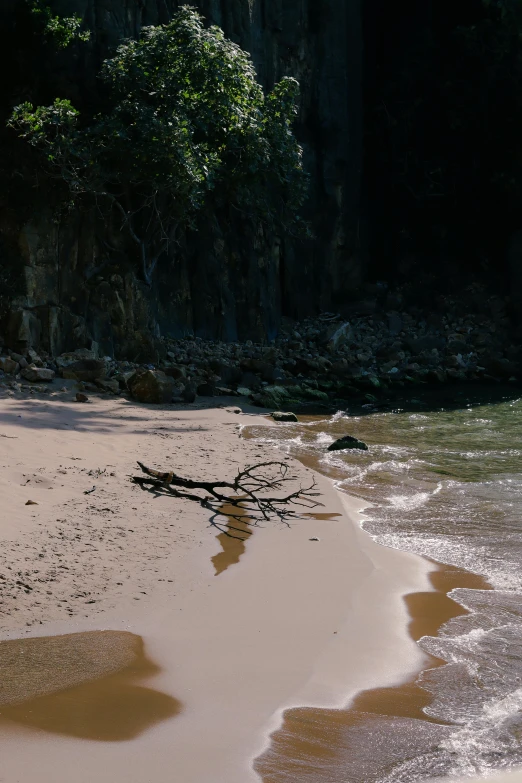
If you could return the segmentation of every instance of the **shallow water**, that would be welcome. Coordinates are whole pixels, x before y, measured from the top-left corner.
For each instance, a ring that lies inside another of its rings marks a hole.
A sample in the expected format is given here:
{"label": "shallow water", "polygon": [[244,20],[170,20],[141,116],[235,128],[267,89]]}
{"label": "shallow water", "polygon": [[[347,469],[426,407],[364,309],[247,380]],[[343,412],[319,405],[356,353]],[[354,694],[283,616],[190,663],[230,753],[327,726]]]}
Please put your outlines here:
{"label": "shallow water", "polygon": [[132,633],[119,631],[92,631],[57,636],[18,639],[0,642],[0,733],[20,727],[89,740],[113,742],[133,739],[157,723],[175,717],[183,706],[176,698],[142,684],[160,670],[146,655],[142,638]]}
{"label": "shallow water", "polygon": [[[476,405],[463,402],[462,408],[415,413],[399,410],[354,417],[339,414],[328,419],[303,419],[299,424],[265,428],[249,428],[249,435],[271,442],[336,480],[339,487],[372,503],[365,513],[364,527],[380,544],[411,551],[483,576],[494,589],[478,589],[463,580],[450,596],[469,611],[446,621],[436,636],[423,636],[418,644],[442,663],[424,672],[417,681],[417,693],[425,694],[419,717],[358,712],[349,731],[326,731],[323,714],[317,717],[316,730],[328,738],[327,747],[299,768],[300,779],[325,783],[374,781],[378,783],[408,783],[450,774],[473,775],[522,763],[522,399]],[[327,452],[328,443],[347,433],[367,442],[369,451]],[[283,762],[273,754],[265,781],[292,780],[273,771]],[[275,739],[271,753],[276,753],[280,737]],[[322,753],[330,759],[328,765],[319,760]]]}

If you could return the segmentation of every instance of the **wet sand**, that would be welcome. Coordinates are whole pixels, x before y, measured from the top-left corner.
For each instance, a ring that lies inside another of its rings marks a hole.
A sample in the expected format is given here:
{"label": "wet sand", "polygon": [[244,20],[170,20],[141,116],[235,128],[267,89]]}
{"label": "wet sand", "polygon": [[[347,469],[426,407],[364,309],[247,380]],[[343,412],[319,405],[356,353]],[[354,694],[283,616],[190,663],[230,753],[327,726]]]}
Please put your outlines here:
{"label": "wet sand", "polygon": [[[396,720],[407,718],[427,724],[436,724],[442,728],[430,727],[425,738],[435,745],[445,734],[444,724],[429,717],[423,710],[432,702],[432,695],[418,684],[419,671],[405,682],[393,687],[382,687],[361,691],[345,709],[332,710],[301,708],[285,711],[283,725],[271,736],[271,744],[265,754],[256,760],[255,767],[264,783],[282,783],[290,780],[311,781],[315,783],[367,783],[383,774],[387,764],[393,764],[393,756],[377,752],[374,746],[374,737],[390,718]],[[492,589],[482,577],[451,566],[434,563],[434,570],[428,575],[433,590],[405,595],[404,600],[410,618],[408,628],[411,638],[417,642],[424,635],[435,636],[446,621],[469,612],[446,594],[455,588]],[[428,654],[423,672],[446,663]],[[397,759],[407,758],[407,748],[397,743],[395,749]]]}
{"label": "wet sand", "polygon": [[224,506],[223,510],[226,514],[228,510],[235,515],[230,520],[229,527],[218,535],[217,538],[222,550],[212,557],[212,562],[215,569],[215,575],[218,576],[228,568],[238,563],[241,557],[245,553],[247,543],[255,531],[255,527],[250,526],[247,517],[244,521],[237,516],[247,516],[242,509],[235,508]]}
{"label": "wet sand", "polygon": [[[286,710],[278,729],[273,732],[265,752],[255,760],[254,767],[264,783],[288,783],[297,779],[302,783],[368,783],[381,778],[393,761],[408,758],[408,738],[402,743],[396,740],[392,753],[377,752],[375,739],[390,720],[400,725],[401,719],[419,721],[419,725],[433,724],[425,734],[425,741],[436,745],[445,733],[445,725],[427,715],[424,710],[432,701],[432,695],[417,683],[422,674],[446,662],[425,653],[422,666],[396,686],[365,689],[336,709],[319,709],[307,706]],[[428,572],[429,589],[410,593],[403,596],[408,618],[408,634],[415,643],[424,636],[436,636],[442,625],[454,617],[467,614],[467,610],[447,595],[455,588],[491,589],[489,583],[479,575],[425,558]],[[320,469],[321,463],[318,455],[304,454],[298,457],[302,464],[316,471]],[[330,466],[328,475],[331,480],[341,480],[345,477]],[[412,730],[409,722],[404,728],[406,736]],[[355,500],[345,496],[345,506]],[[252,437],[248,429],[244,435]],[[368,504],[361,500],[360,507]]]}
{"label": "wet sand", "polygon": [[142,638],[127,632],[94,631],[51,637],[41,637],[0,642],[0,725],[7,723],[70,737],[107,742],[131,740],[161,720],[166,720],[179,714],[183,706],[175,698],[144,686],[143,682],[158,672],[158,667],[146,657]]}
{"label": "wet sand", "polygon": [[[0,594],[0,626],[4,639],[100,631],[128,631],[144,640],[147,658],[156,668],[134,684],[167,697],[154,722],[151,712],[130,739],[90,739],[27,720],[6,720],[0,725],[3,781],[10,783],[39,780],[43,783],[124,783],[173,783],[247,783],[259,780],[251,764],[267,747],[269,733],[278,728],[285,710],[302,705],[339,709],[362,690],[402,683],[427,662],[407,631],[408,615],[403,595],[432,589],[428,577],[431,566],[419,557],[382,548],[360,529],[357,519],[360,502],[335,492],[327,478],[317,476],[323,507],[288,526],[273,522],[258,527],[248,541],[227,549],[225,570],[214,559],[223,549],[208,521],[208,513],[194,503],[149,495],[127,481],[137,458],[163,471],[167,468],[192,477],[227,477],[240,466],[281,456],[266,446],[239,438],[237,425],[260,420],[225,409],[140,407],[124,400],[98,399],[83,407],[59,398],[53,400],[0,400],[1,490],[5,500],[0,535],[6,562]],[[298,482],[311,482],[311,470],[294,463]],[[39,505],[25,506],[28,498]]]}

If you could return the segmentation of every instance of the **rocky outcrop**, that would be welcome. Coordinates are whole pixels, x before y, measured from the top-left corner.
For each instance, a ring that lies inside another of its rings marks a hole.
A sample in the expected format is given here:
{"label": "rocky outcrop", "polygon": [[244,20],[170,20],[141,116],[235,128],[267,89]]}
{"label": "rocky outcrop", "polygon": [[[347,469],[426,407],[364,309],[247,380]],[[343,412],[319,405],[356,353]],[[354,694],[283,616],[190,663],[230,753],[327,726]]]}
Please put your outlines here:
{"label": "rocky outcrop", "polygon": [[[306,165],[311,174],[310,198],[306,210],[315,238],[305,242],[253,232],[236,217],[226,213],[204,215],[197,230],[159,264],[151,288],[140,279],[134,250],[113,226],[92,211],[56,220],[45,193],[26,187],[21,203],[26,203],[28,192],[34,201],[23,209],[14,198],[0,202],[0,266],[8,264],[14,290],[0,298],[0,334],[12,349],[25,354],[29,348],[43,349],[54,355],[98,342],[104,355],[136,361],[158,361],[158,336],[179,338],[189,334],[222,341],[272,339],[278,331],[281,313],[300,318],[317,311],[334,308],[351,296],[361,281],[360,214],[360,180],[362,160],[362,38],[359,0],[253,0],[249,2],[202,0],[196,3],[209,21],[223,27],[226,34],[251,53],[261,81],[267,88],[287,73],[300,79],[302,91],[297,133],[304,147]],[[6,106],[0,108],[0,118],[19,100],[48,101],[52,94],[70,98],[80,106],[92,100],[97,88],[96,73],[100,63],[123,38],[138,35],[142,26],[166,22],[178,2],[170,0],[60,0],[60,13],[79,13],[93,33],[90,42],[36,63],[34,53],[10,59],[19,69],[2,89]],[[0,12],[0,25],[17,35],[16,16],[25,5],[24,0],[10,0]],[[0,148],[13,142],[7,134],[0,134]],[[30,84],[31,68],[39,73]]]}

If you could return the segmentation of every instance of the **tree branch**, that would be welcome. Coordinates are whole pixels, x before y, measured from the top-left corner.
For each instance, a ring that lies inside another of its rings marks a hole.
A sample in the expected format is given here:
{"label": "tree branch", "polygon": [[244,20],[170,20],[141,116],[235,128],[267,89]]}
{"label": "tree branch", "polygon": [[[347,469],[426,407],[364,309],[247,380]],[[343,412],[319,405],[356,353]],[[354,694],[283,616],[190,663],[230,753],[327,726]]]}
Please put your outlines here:
{"label": "tree branch", "polygon": [[[149,468],[138,461],[139,467],[145,475],[132,477],[133,482],[157,495],[168,495],[197,502],[203,507],[212,512],[211,524],[230,535],[229,529],[234,529],[229,522],[223,522],[220,517],[244,522],[255,525],[260,521],[266,521],[276,518],[289,525],[289,519],[299,517],[299,512],[295,507],[311,509],[323,504],[315,500],[319,495],[315,478],[310,486],[297,488],[290,492],[284,493],[288,485],[296,481],[296,477],[290,474],[290,466],[286,462],[272,461],[254,465],[240,470],[233,481],[196,481],[182,477],[173,472],[162,472]],[[237,508],[238,514],[231,513],[225,506]]]}

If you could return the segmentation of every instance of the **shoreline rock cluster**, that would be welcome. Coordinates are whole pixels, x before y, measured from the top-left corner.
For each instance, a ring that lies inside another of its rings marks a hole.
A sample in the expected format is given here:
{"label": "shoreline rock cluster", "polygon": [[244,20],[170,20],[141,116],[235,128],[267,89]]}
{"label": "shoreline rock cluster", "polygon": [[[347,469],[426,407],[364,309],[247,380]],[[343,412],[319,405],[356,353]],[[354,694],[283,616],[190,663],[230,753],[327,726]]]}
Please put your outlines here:
{"label": "shoreline rock cluster", "polygon": [[160,360],[153,366],[101,357],[96,344],[54,358],[30,349],[25,357],[10,350],[0,351],[0,384],[13,387],[50,381],[57,376],[77,382],[81,391],[98,391],[116,394],[128,393],[137,401],[154,404],[191,403],[199,396],[248,396],[254,404],[277,411],[334,407],[342,401],[364,397],[371,400],[395,388],[473,381],[518,381],[522,376],[522,349],[510,340],[510,326],[503,299],[491,296],[484,313],[458,313],[458,303],[448,300],[440,312],[429,314],[391,310],[352,317],[349,321],[334,313],[326,313],[297,323],[285,318],[278,338],[269,344],[215,342],[196,338],[175,339],[163,338],[159,342]]}

